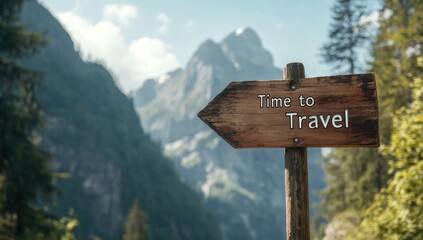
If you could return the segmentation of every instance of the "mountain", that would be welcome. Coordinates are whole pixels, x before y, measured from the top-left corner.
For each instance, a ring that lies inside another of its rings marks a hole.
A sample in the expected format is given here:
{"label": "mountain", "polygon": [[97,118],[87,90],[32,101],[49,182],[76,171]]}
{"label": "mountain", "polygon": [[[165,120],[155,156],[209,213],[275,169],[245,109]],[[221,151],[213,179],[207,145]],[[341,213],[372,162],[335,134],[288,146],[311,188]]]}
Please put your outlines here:
{"label": "mountain", "polygon": [[[283,158],[283,150],[273,149],[241,150],[233,149],[202,122],[196,115],[203,107],[232,81],[282,78],[282,70],[274,67],[272,55],[264,48],[258,35],[250,28],[240,28],[218,43],[208,39],[198,47],[184,69],[177,69],[156,79],[148,79],[143,86],[132,94],[142,125],[151,136],[162,143],[166,155],[171,158],[182,180],[205,197],[208,208],[219,220],[224,239],[232,240],[275,239],[285,239],[284,163]],[[324,186],[323,173],[319,161],[321,157],[320,149],[310,149],[308,154],[309,158],[309,183],[311,204],[318,201],[315,192]]]}
{"label": "mountain", "polygon": [[58,180],[57,187],[61,193],[55,199],[56,204],[51,211],[64,216],[71,208],[80,223],[76,230],[78,239],[90,239],[95,235],[104,240],[120,238],[127,213],[134,200],[138,198],[148,217],[150,239],[158,240],[179,239],[221,239],[217,223],[205,209],[200,195],[191,190],[179,180],[170,161],[162,153],[159,145],[155,142],[143,131],[131,100],[119,90],[110,74],[102,65],[82,61],[69,36],[59,23],[47,10],[35,1],[25,1],[20,20],[32,31],[44,33],[48,43],[38,54],[24,62],[25,66],[45,74],[41,85],[37,90],[38,97],[43,108],[47,127],[42,133],[40,144],[54,156],[57,172],[67,173],[69,177],[64,180]]}

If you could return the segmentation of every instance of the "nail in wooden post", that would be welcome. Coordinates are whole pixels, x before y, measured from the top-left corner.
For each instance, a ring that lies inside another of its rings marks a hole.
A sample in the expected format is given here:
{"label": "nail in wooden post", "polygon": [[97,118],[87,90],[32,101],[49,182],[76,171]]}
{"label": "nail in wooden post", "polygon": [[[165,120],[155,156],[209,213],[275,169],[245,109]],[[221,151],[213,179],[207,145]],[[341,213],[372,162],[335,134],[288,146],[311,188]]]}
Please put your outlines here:
{"label": "nail in wooden post", "polygon": [[[307,149],[308,148],[295,147],[297,148],[285,148],[285,183],[286,217],[286,230],[287,240],[310,240],[309,219],[309,208],[308,185]],[[288,63],[284,69],[284,79],[288,80],[298,78],[304,78],[305,76],[304,67],[302,63]],[[301,87],[294,84],[290,85],[291,90],[295,91]],[[297,143],[301,142],[301,138],[295,138],[291,141]]]}

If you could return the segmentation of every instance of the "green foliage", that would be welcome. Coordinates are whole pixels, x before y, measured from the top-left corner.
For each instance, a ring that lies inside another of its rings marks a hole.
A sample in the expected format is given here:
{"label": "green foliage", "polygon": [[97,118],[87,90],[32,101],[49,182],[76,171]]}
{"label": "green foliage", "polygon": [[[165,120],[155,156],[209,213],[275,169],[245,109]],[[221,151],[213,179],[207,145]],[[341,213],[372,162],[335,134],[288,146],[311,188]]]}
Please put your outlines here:
{"label": "green foliage", "polygon": [[35,143],[35,132],[41,123],[40,109],[34,94],[34,87],[39,78],[39,74],[21,67],[18,60],[32,54],[42,43],[39,35],[27,33],[25,29],[15,21],[16,12],[20,6],[20,1],[14,1],[6,3],[3,1],[0,9],[2,14],[0,25],[0,94],[0,173],[5,179],[2,187],[3,199],[0,210],[0,214],[7,219],[14,218],[14,223],[11,235],[21,237],[35,225],[37,212],[34,206],[34,202],[39,195],[47,196],[53,192],[51,172],[48,166],[51,157],[44,151],[38,148]]}
{"label": "green foliage", "polygon": [[75,228],[78,224],[78,221],[74,217],[70,216],[63,217],[59,219],[45,214],[40,210],[37,219],[37,223],[36,227],[34,227],[26,231],[24,235],[21,239],[36,240],[76,240],[73,233]]}
{"label": "green foliage", "polygon": [[373,203],[364,213],[363,219],[359,227],[350,233],[350,239],[381,239],[385,240],[410,239],[423,239],[423,173],[423,162],[421,159],[420,162],[404,170],[398,171],[387,187],[377,194]]}
{"label": "green foliage", "polygon": [[396,174],[389,182],[388,186],[382,190],[376,196],[374,201],[369,208],[364,211],[363,218],[359,227],[355,231],[351,231],[349,238],[354,239],[423,239],[423,128],[423,80],[420,78],[416,78],[412,88],[413,92],[413,101],[410,106],[401,108],[397,111],[393,120],[393,124],[392,142],[386,152],[394,157],[389,169]]}
{"label": "green foliage", "polygon": [[125,233],[123,239],[124,240],[148,240],[148,234],[147,217],[145,213],[141,208],[138,200],[135,200],[132,207],[129,212],[128,215],[125,225]]}
{"label": "green foliage", "polygon": [[411,101],[410,85],[414,77],[421,77],[423,72],[422,66],[418,64],[418,56],[421,55],[421,48],[423,44],[423,8],[423,2],[419,0],[407,0],[403,1],[391,0],[384,0],[384,6],[380,12],[381,18],[379,22],[380,25],[378,34],[373,45],[373,52],[374,60],[372,63],[372,68],[376,75],[378,87],[378,95],[380,110],[380,129],[382,143],[389,144],[391,135],[392,119],[392,113],[398,109]]}
{"label": "green foliage", "polygon": [[323,160],[326,178],[328,184],[323,193],[322,203],[324,207],[324,215],[329,219],[336,214],[345,210],[359,210],[366,207],[373,200],[373,196],[385,185],[388,177],[386,160],[374,149],[338,149],[333,151],[326,157]]}
{"label": "green foliage", "polygon": [[391,141],[391,145],[387,148],[387,153],[393,156],[395,160],[391,163],[391,171],[400,171],[418,163],[423,160],[423,78],[416,78],[412,86],[412,102],[409,106],[401,108],[397,111],[393,120],[393,130]]}
{"label": "green foliage", "polygon": [[78,222],[75,218],[71,217],[63,217],[57,222],[56,223],[56,227],[60,232],[60,240],[76,240],[75,236],[74,235],[74,229],[78,226]]}
{"label": "green foliage", "polygon": [[359,223],[359,214],[355,211],[351,210],[347,210],[337,214],[334,216],[325,229],[324,236],[324,240],[334,240],[345,239],[352,230],[356,228]]}
{"label": "green foliage", "polygon": [[[38,73],[22,67],[21,63],[24,59],[33,55],[44,43],[41,35],[30,33],[16,19],[23,1],[13,0],[11,1],[1,1],[0,6],[0,174],[1,178],[0,221],[0,239],[60,239],[62,224],[66,224],[66,219],[59,220],[47,214],[47,211],[37,205],[39,199],[48,200],[54,189],[52,183],[53,178],[50,164],[51,156],[37,145],[39,137],[38,132],[42,124],[42,116],[41,109],[36,98],[35,88],[42,76]],[[71,231],[63,234],[63,239],[71,239]]]}
{"label": "green foliage", "polygon": [[[323,163],[326,175],[327,186],[323,192],[322,204],[324,208],[323,213],[329,219],[338,213],[347,209],[354,210],[363,208],[373,199],[373,195],[378,192],[380,188],[384,186],[388,177],[386,173],[387,166],[384,159],[379,155],[377,150],[373,149],[337,149],[332,151],[330,155],[323,159]],[[322,47],[322,56],[326,63],[334,65],[334,69],[343,69],[348,73],[355,73],[359,68],[359,62],[357,56],[358,49],[364,44],[369,37],[367,30],[367,24],[362,22],[362,18],[368,13],[362,0],[337,0],[332,9],[334,15],[329,34],[330,40]]]}
{"label": "green foliage", "polygon": [[355,73],[358,67],[357,51],[365,42],[368,38],[366,31],[366,24],[361,21],[363,16],[366,14],[365,2],[361,0],[337,0],[332,9],[333,15],[329,35],[330,38],[328,43],[323,46],[321,56],[325,62],[334,66],[334,70],[347,72],[352,74]]}
{"label": "green foliage", "polygon": [[60,191],[53,213],[64,216],[71,207],[74,211],[79,224],[74,233],[80,239],[89,239],[95,236],[105,240],[119,238],[122,233],[124,217],[137,196],[143,196],[142,202],[144,210],[148,214],[149,232],[154,240],[167,240],[173,237],[190,240],[194,239],[215,240],[220,239],[220,232],[215,220],[205,210],[201,198],[179,180],[169,160],[163,156],[159,145],[143,132],[131,101],[117,87],[110,73],[100,64],[83,62],[78,53],[74,49],[74,45],[70,37],[56,19],[36,1],[29,1],[24,6],[20,21],[27,24],[31,31],[46,33],[45,37],[49,44],[33,57],[25,62],[25,66],[46,73],[42,83],[36,90],[50,125],[42,133],[42,146],[46,149],[51,149],[59,167],[58,171],[69,173],[69,179],[58,182],[57,187]]}
{"label": "green foliage", "polygon": [[[398,133],[391,134],[393,125],[406,124],[411,121],[418,121],[409,117],[411,113],[409,109],[401,109],[402,113],[397,116],[404,116],[392,123],[392,113],[401,107],[410,103],[411,99],[410,87],[413,79],[420,79],[422,75],[422,66],[418,64],[418,57],[421,51],[423,31],[423,7],[423,2],[410,0],[404,1],[386,0],[383,8],[380,12],[379,30],[372,48],[374,59],[371,66],[376,75],[378,90],[381,141],[383,145],[392,150],[391,139],[394,140],[399,137]],[[414,141],[422,142],[419,137],[422,133],[422,123],[415,122],[409,126],[408,131],[400,134],[412,135],[411,130],[415,135],[402,141],[399,146],[395,144],[396,154],[382,154],[375,149],[335,149],[328,158],[323,161],[328,185],[324,191],[322,204],[327,217],[331,219],[342,211],[349,210],[360,211],[368,208],[374,199],[374,195],[380,191],[397,170],[409,166],[411,162],[396,162],[397,167],[392,166],[390,172],[388,164],[391,158],[404,158],[396,155],[409,153],[418,154],[413,146]]]}

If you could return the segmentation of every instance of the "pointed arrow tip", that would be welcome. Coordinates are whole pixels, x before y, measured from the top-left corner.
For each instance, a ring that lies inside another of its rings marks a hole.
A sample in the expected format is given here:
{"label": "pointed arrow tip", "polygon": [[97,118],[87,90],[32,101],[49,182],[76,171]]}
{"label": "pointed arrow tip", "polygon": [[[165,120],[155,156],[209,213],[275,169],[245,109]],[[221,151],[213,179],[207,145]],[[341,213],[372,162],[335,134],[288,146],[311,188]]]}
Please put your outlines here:
{"label": "pointed arrow tip", "polygon": [[201,111],[197,113],[197,117],[200,117],[198,118],[203,119],[204,113],[204,109],[201,110]]}

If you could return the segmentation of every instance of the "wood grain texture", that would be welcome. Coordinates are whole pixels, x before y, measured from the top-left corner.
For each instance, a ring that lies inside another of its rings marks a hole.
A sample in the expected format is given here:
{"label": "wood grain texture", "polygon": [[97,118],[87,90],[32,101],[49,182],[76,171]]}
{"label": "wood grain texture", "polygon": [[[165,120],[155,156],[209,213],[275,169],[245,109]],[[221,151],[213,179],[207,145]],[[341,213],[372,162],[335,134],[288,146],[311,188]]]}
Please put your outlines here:
{"label": "wood grain texture", "polygon": [[[235,148],[271,148],[294,147],[379,147],[378,114],[376,84],[374,74],[362,74],[307,78],[291,78],[287,80],[232,82],[202,110],[197,114],[201,119],[231,145]],[[301,129],[295,128],[290,130],[289,119],[285,114],[289,112],[296,112],[300,115],[308,116],[313,115],[327,114],[331,115],[343,113],[348,108],[349,128],[336,128],[332,127],[313,129],[305,128]],[[269,94],[273,97],[289,97],[292,101],[290,108],[260,108],[258,94]],[[313,107],[300,107],[298,98],[301,94],[305,97],[311,96],[316,100]],[[293,141],[298,137],[298,142]]]}
{"label": "wood grain texture", "polygon": [[286,239],[291,239],[310,240],[309,214],[309,204],[308,181],[307,148],[285,148],[285,191],[286,213]]}
{"label": "wood grain texture", "polygon": [[[289,240],[310,240],[309,215],[309,204],[308,179],[307,148],[301,147],[297,147],[293,148],[285,148],[285,192],[286,214],[286,239]],[[284,71],[284,75],[287,80],[295,78],[304,78],[305,76],[303,63],[290,63],[285,66]]]}

